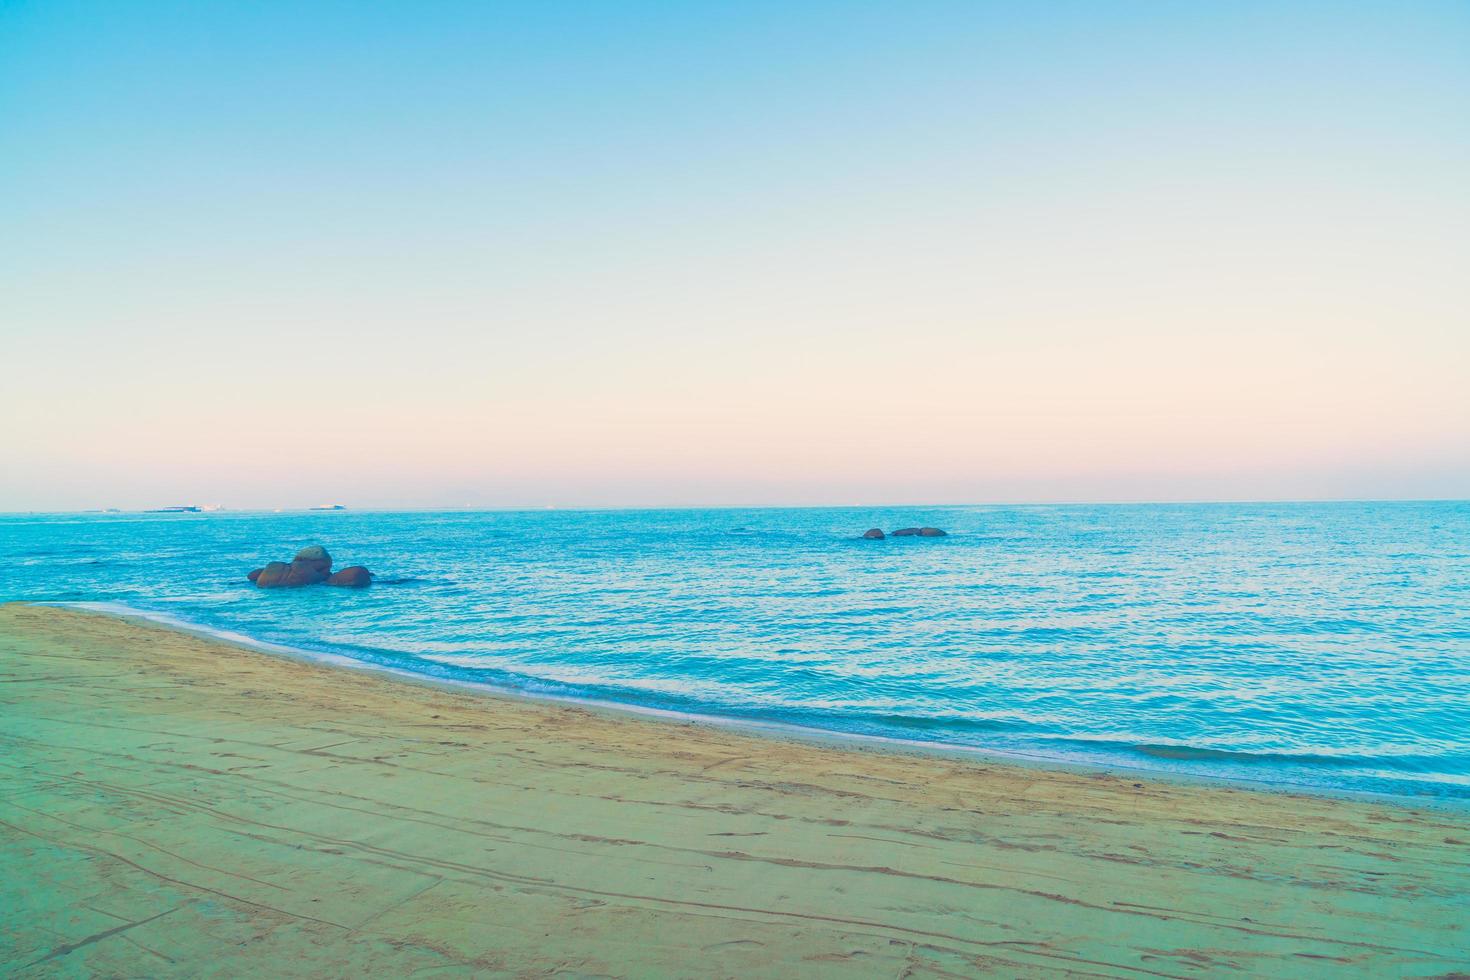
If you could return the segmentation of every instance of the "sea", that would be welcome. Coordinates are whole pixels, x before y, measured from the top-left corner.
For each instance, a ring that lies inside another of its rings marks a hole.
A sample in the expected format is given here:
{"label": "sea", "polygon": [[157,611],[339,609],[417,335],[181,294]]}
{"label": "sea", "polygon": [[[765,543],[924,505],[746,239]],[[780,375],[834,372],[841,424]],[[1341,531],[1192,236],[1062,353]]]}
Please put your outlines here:
{"label": "sea", "polygon": [[[0,597],[127,611],[239,639],[429,677],[519,692],[858,739],[913,743],[990,756],[1264,783],[1292,789],[1470,800],[1470,502],[1345,502],[849,508],[384,512],[0,514]],[[338,565],[366,564],[377,576],[370,589],[257,590],[245,574],[310,544],[325,545]],[[948,536],[862,539],[865,529],[926,525],[944,528]]]}

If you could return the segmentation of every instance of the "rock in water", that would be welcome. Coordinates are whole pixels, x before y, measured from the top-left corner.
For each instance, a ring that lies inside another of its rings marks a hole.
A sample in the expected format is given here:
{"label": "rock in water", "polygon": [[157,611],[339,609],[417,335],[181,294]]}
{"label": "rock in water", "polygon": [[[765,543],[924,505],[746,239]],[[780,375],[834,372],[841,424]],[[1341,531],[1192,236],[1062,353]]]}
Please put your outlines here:
{"label": "rock in water", "polygon": [[256,585],[261,588],[284,587],[288,585],[287,578],[291,566],[284,562],[275,561],[267,564],[254,579]]}
{"label": "rock in water", "polygon": [[358,565],[346,567],[331,575],[326,581],[327,585],[351,588],[364,588],[371,584],[372,574],[366,567]]}
{"label": "rock in water", "polygon": [[363,566],[350,566],[333,575],[331,571],[332,558],[321,545],[313,545],[300,550],[291,562],[270,562],[264,568],[254,570],[246,577],[260,588],[296,587],[324,583],[342,587],[361,588],[371,584],[372,573]]}
{"label": "rock in water", "polygon": [[257,586],[262,588],[295,587],[325,582],[331,574],[331,557],[322,546],[311,546],[302,549],[290,563],[270,562],[262,569],[250,576]]}
{"label": "rock in water", "polygon": [[319,544],[301,549],[291,562],[288,585],[307,585],[325,581],[330,577],[332,560],[326,550]]}
{"label": "rock in water", "polygon": [[861,537],[865,539],[885,539],[885,534],[880,528],[872,528],[865,532]]}
{"label": "rock in water", "polygon": [[891,535],[895,537],[906,536],[917,536],[920,532],[920,528],[910,527],[908,528],[902,528],[891,532]]}
{"label": "rock in water", "polygon": [[305,586],[325,582],[330,576],[330,566],[324,567],[315,563],[301,563],[293,561],[289,566],[284,585],[291,586]]}
{"label": "rock in water", "polygon": [[326,550],[319,544],[301,549],[292,561],[292,565],[310,572],[320,571],[324,577],[330,574],[332,559]]}

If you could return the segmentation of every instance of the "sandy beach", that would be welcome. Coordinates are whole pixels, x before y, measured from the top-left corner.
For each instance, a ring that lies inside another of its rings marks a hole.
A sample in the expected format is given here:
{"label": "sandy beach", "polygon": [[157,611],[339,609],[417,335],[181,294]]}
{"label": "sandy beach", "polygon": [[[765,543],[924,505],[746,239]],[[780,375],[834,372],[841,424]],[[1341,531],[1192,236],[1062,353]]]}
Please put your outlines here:
{"label": "sandy beach", "polygon": [[1446,976],[1470,967],[1470,817],[1450,811],[817,744],[571,706],[451,690],[261,653],[134,621],[57,607],[0,605],[0,970],[9,975],[411,975],[432,973],[777,976],[1078,975]]}

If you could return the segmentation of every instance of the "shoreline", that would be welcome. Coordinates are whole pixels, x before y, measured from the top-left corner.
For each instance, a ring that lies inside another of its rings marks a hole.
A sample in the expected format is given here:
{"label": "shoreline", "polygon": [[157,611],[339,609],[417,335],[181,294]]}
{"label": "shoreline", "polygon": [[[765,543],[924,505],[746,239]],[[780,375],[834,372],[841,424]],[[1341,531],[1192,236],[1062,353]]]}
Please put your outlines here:
{"label": "shoreline", "polygon": [[774,975],[1184,975],[1235,968],[1286,976],[1320,973],[1449,975],[1470,960],[1462,903],[1470,890],[1470,819],[1435,807],[1044,766],[769,734],[508,693],[466,692],[413,675],[408,685],[378,669],[334,670],[313,658],[284,657],[143,622],[58,606],[0,604],[0,858],[11,872],[0,885],[0,962],[16,975],[46,975],[56,969],[187,976],[226,953],[259,973],[455,971]]}
{"label": "shoreline", "polygon": [[1470,814],[1470,795],[1399,793],[1319,785],[1286,779],[1252,778],[1110,761],[1081,759],[944,742],[904,738],[704,712],[683,711],[601,698],[539,692],[507,685],[427,674],[320,650],[263,640],[241,633],[198,624],[166,613],[149,611],[114,602],[60,601],[27,604],[77,610],[147,624],[255,653],[389,677],[399,681],[482,696],[584,708],[588,710],[666,722],[704,725],[758,738],[776,738],[862,751],[890,752],[986,764],[1061,771],[1084,775],[1099,773],[1192,786],[1221,786],[1249,791],[1355,801]]}

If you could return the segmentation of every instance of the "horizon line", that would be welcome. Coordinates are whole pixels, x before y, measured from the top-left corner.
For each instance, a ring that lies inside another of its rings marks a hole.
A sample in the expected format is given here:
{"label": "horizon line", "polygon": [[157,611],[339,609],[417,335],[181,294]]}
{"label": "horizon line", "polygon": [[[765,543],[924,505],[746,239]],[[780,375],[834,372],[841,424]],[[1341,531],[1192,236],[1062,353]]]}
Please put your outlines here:
{"label": "horizon line", "polygon": [[740,504],[692,504],[600,506],[590,505],[515,505],[371,506],[330,509],[312,506],[264,507],[236,507],[220,506],[213,510],[177,511],[165,509],[170,506],[204,506],[200,505],[168,505],[164,508],[98,508],[55,510],[0,510],[0,516],[76,516],[92,514],[136,515],[141,514],[207,514],[406,513],[541,513],[554,511],[570,513],[719,510],[844,510],[910,508],[916,509],[1048,507],[1255,505],[1470,503],[1468,497],[1375,497],[1229,498],[999,501],[954,503]]}

